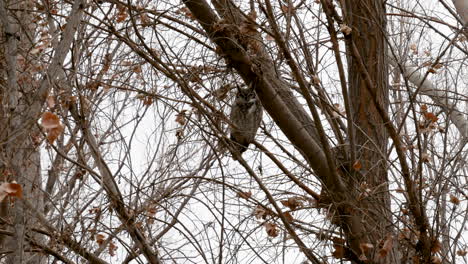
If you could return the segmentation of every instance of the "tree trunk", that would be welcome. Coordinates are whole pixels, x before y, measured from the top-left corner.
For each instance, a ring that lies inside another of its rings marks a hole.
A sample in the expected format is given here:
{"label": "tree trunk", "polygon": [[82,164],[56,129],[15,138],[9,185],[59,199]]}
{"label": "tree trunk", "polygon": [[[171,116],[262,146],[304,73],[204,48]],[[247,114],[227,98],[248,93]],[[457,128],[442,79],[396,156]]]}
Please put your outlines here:
{"label": "tree trunk", "polygon": [[[379,242],[383,241],[392,234],[392,221],[388,186],[386,154],[387,152],[388,136],[381,117],[375,107],[374,98],[368,89],[375,90],[376,100],[384,109],[388,109],[388,73],[386,52],[385,29],[386,25],[384,1],[363,0],[353,1],[347,0],[343,9],[345,13],[345,22],[352,30],[347,42],[349,88],[350,100],[353,111],[355,146],[351,146],[356,154],[356,160],[351,162],[359,173],[351,173],[349,183],[352,189],[357,191],[355,197],[360,207],[356,208],[357,213],[363,215],[361,219],[365,235],[349,234],[348,241],[355,252],[357,243],[373,243],[375,252],[370,256],[377,263],[399,263],[399,258],[395,255],[390,253],[384,258],[377,256]],[[365,87],[370,84],[365,80],[365,76],[359,65],[360,59],[361,59],[374,87]],[[352,44],[356,47],[359,55],[352,51]],[[365,189],[371,189],[370,193],[363,196]]]}
{"label": "tree trunk", "polygon": [[[5,182],[15,181],[22,185],[24,198],[29,200],[38,208],[42,208],[42,200],[40,196],[41,177],[40,152],[31,137],[34,133],[38,133],[35,120],[26,120],[23,115],[28,109],[30,104],[34,99],[35,82],[29,66],[26,62],[28,57],[27,53],[31,48],[35,27],[35,23],[30,23],[32,17],[24,10],[33,10],[33,1],[14,2],[3,1],[0,5],[2,28],[2,35],[6,38],[1,49],[2,56],[1,75],[2,88],[0,92],[0,97],[2,101],[2,107],[0,114],[1,129],[0,134],[0,181]],[[33,252],[31,245],[25,242],[27,237],[40,242],[41,237],[34,235],[30,228],[36,224],[20,201],[6,199],[1,202],[0,216],[9,223],[1,227],[12,232],[12,236],[1,235],[0,240],[0,247],[4,250],[13,252],[7,257],[7,263],[41,263],[43,258],[40,254]]]}

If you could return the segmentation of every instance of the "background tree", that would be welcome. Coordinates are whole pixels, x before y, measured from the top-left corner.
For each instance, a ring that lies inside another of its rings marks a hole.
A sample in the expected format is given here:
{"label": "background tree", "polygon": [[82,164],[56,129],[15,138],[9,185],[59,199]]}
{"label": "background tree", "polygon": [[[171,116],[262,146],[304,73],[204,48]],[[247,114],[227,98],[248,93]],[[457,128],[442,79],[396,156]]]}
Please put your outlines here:
{"label": "background tree", "polygon": [[[468,139],[466,84],[466,23],[463,3],[386,1],[266,1],[234,2],[226,0],[187,0],[177,4],[158,1],[111,1],[77,2],[2,2],[2,62],[0,172],[5,182],[17,181],[23,189],[23,198],[8,185],[0,186],[0,194],[10,195],[2,200],[2,254],[10,263],[37,262],[55,259],[67,263],[164,263],[169,262],[310,263],[466,263],[466,144]],[[229,113],[236,85],[253,86],[266,111],[257,141],[241,156],[229,138]]]}

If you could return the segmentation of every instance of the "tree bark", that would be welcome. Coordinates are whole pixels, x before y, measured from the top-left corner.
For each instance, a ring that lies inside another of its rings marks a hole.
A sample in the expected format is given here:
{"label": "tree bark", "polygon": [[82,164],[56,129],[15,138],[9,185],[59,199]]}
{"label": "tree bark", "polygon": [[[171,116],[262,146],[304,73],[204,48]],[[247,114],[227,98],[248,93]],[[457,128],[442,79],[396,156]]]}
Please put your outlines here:
{"label": "tree bark", "polygon": [[[64,60],[73,39],[74,34],[82,16],[84,5],[82,1],[76,0],[74,4],[67,26],[62,35],[62,39],[54,49],[55,53],[51,63],[41,80],[37,80],[34,76],[38,74],[25,62],[29,61],[40,64],[28,53],[35,44],[35,23],[31,23],[33,17],[27,12],[34,9],[34,1],[11,2],[1,1],[0,8],[0,18],[7,41],[3,47],[1,56],[5,58],[6,64],[1,65],[2,82],[7,84],[1,86],[0,95],[2,102],[2,108],[0,112],[0,119],[2,130],[0,130],[0,180],[9,182],[15,181],[23,186],[23,198],[31,201],[36,208],[43,208],[43,199],[41,189],[42,185],[39,146],[32,139],[40,135],[37,122],[42,112],[45,101],[50,91],[50,83],[54,81],[56,75]],[[7,259],[7,263],[42,263],[44,259],[42,254],[32,253],[25,253],[24,248],[32,246],[26,243],[25,236],[26,232],[37,241],[41,242],[41,237],[29,230],[37,224],[37,219],[31,217],[31,212],[20,203],[16,203],[13,208],[7,199],[1,203],[0,216],[4,219],[9,220],[12,226],[13,236],[0,236],[0,247],[14,252]]]}
{"label": "tree bark", "polygon": [[[32,126],[25,122],[23,114],[28,108],[34,92],[34,84],[32,74],[23,68],[27,66],[18,62],[23,58],[28,58],[26,51],[30,50],[32,45],[29,41],[35,30],[35,24],[30,22],[32,17],[24,10],[33,10],[33,1],[13,2],[1,1],[0,8],[0,13],[3,30],[3,35],[7,38],[1,50],[6,63],[1,68],[3,80],[6,84],[0,92],[2,100],[2,109],[0,113],[0,121],[3,129],[0,133],[0,182],[7,182],[16,181],[23,186],[23,195],[34,202],[34,206],[41,207],[40,191],[41,179],[40,153],[30,137],[33,133],[38,133],[36,126]],[[0,216],[12,224],[3,226],[12,230],[12,236],[0,236],[0,247],[13,252],[7,258],[7,263],[41,263],[44,259],[40,254],[26,253],[24,249],[30,246],[25,243],[25,233],[31,233],[30,237],[39,242],[41,237],[32,233],[29,229],[36,224],[32,217],[28,217],[28,211],[19,203],[6,199],[1,202]]]}
{"label": "tree bark", "polygon": [[[364,215],[361,219],[363,227],[364,234],[348,234],[348,241],[351,246],[352,250],[359,252],[359,245],[363,243],[370,243],[374,245],[375,252],[369,257],[377,263],[399,263],[399,257],[391,253],[384,258],[377,256],[379,241],[385,240],[392,232],[392,222],[387,173],[387,153],[388,135],[382,119],[375,105],[375,101],[385,109],[388,109],[388,63],[386,54],[387,46],[385,39],[386,29],[385,6],[384,1],[365,0],[353,1],[347,0],[344,7],[344,21],[352,30],[347,42],[349,90],[353,115],[356,146],[351,146],[356,152],[356,160],[349,162],[360,165],[359,173],[350,173],[349,178],[350,188],[357,191],[355,197],[362,197],[363,187],[371,190],[370,194],[360,202],[356,213]],[[360,69],[358,59],[353,55],[352,46],[348,43],[353,43],[362,59],[374,86],[367,87],[366,77]],[[370,93],[369,89],[373,90],[376,98]]]}

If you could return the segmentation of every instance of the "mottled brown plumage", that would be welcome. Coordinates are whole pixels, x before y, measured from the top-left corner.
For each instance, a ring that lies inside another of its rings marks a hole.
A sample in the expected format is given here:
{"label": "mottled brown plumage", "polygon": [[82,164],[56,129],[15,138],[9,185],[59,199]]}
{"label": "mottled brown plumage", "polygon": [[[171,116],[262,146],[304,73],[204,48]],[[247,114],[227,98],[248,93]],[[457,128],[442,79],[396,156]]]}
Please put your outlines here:
{"label": "mottled brown plumage", "polygon": [[238,86],[238,91],[234,102],[231,109],[230,120],[236,126],[231,128],[231,140],[236,143],[237,150],[241,153],[247,150],[249,144],[253,141],[262,119],[263,112],[263,108],[253,89],[250,88],[246,89],[242,89]]}

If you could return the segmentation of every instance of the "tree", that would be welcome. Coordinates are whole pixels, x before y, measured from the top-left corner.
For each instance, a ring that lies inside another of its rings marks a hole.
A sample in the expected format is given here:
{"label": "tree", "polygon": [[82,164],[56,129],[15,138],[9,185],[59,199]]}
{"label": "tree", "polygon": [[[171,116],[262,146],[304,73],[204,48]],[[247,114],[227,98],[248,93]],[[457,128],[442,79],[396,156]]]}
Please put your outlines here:
{"label": "tree", "polygon": [[[2,200],[2,252],[10,263],[38,263],[53,258],[69,264],[83,259],[91,263],[241,262],[326,263],[458,263],[465,260],[466,190],[467,121],[466,116],[466,26],[463,3],[454,1],[454,8],[442,1],[434,7],[422,2],[407,3],[379,1],[255,1],[234,3],[228,0],[184,0],[182,4],[146,1],[99,1],[79,2],[2,2],[3,50],[2,89],[0,174],[7,183],[0,192],[8,196]],[[260,133],[247,152],[241,155],[229,139],[229,107],[237,84],[254,88],[266,111]],[[14,180],[22,186],[23,196],[19,197]],[[47,173],[41,170],[41,164],[48,167]]]}

